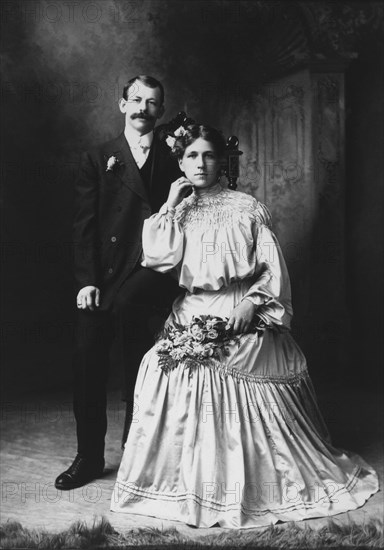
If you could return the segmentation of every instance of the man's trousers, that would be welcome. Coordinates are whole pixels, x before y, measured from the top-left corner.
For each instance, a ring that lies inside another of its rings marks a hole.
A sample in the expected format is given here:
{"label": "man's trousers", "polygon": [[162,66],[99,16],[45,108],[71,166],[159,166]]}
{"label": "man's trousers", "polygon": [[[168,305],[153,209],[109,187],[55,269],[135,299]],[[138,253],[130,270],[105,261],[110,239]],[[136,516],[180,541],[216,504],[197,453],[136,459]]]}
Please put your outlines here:
{"label": "man's trousers", "polygon": [[107,387],[110,352],[114,338],[119,337],[120,343],[120,356],[124,372],[125,386],[124,391],[127,409],[126,433],[130,423],[129,418],[133,409],[134,386],[139,365],[143,356],[153,343],[154,331],[158,317],[156,310],[170,308],[173,301],[180,292],[177,282],[168,275],[161,274],[147,268],[137,267],[117,291],[111,307],[106,310],[101,309],[95,311],[79,310],[76,334],[74,361],[74,411],[77,427],[78,453],[84,457],[96,461],[104,456],[104,441],[107,429]]}

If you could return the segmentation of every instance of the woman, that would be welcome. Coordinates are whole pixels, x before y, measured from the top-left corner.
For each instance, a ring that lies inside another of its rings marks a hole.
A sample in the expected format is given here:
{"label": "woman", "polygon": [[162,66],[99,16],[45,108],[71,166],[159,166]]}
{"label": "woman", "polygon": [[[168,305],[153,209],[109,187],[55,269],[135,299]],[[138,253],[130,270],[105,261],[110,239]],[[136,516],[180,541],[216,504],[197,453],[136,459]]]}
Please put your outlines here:
{"label": "woman", "polygon": [[[167,203],[145,223],[143,234],[144,265],[161,272],[175,271],[186,294],[176,300],[162,337],[144,357],[139,371],[135,392],[138,413],[131,428],[112,497],[111,510],[180,521],[199,527],[219,526],[234,528],[249,528],[277,522],[332,515],[359,507],[379,488],[376,473],[358,456],[333,448],[316,404],[304,357],[289,331],[292,314],[289,277],[278,243],[271,229],[270,215],[265,207],[251,196],[222,188],[218,180],[224,144],[221,134],[212,128],[193,125],[177,138],[176,147],[180,168],[186,175],[172,184]],[[190,188],[193,194],[183,199]]]}

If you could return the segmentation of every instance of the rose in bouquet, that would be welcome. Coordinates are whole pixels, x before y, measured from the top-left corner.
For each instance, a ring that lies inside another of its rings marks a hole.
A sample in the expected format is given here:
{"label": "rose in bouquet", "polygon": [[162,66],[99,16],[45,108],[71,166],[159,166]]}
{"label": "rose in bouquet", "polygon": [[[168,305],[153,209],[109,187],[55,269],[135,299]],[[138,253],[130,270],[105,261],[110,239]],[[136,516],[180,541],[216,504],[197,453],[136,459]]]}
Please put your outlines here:
{"label": "rose in bouquet", "polygon": [[159,357],[159,363],[162,369],[167,372],[176,368],[179,363],[184,362],[185,366],[192,366],[202,362],[207,362],[213,359],[220,361],[229,354],[228,346],[237,341],[237,338],[232,336],[226,328],[228,320],[216,316],[204,315],[193,317],[190,325],[181,325],[177,324],[169,325],[164,329],[161,339],[156,344],[155,349]]}

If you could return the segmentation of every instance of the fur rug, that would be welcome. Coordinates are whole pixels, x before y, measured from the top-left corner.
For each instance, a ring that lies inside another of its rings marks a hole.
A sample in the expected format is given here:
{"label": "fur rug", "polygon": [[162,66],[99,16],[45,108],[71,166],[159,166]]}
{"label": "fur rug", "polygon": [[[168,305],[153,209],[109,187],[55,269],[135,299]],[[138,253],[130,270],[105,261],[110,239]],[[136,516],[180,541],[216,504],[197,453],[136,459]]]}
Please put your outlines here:
{"label": "fur rug", "polygon": [[73,523],[68,530],[57,534],[51,534],[46,531],[24,529],[19,522],[7,522],[0,526],[0,549],[36,548],[53,550],[60,549],[132,548],[137,547],[150,549],[175,548],[190,549],[205,548],[209,549],[220,548],[230,549],[245,548],[297,549],[326,548],[384,548],[384,543],[382,522],[372,521],[364,526],[353,523],[342,525],[330,520],[327,527],[315,530],[306,526],[300,527],[294,523],[283,526],[271,526],[261,530],[227,531],[217,535],[199,537],[192,540],[181,534],[175,529],[164,530],[152,529],[139,529],[121,533],[116,532],[106,519],[102,519],[90,527],[81,522]]}

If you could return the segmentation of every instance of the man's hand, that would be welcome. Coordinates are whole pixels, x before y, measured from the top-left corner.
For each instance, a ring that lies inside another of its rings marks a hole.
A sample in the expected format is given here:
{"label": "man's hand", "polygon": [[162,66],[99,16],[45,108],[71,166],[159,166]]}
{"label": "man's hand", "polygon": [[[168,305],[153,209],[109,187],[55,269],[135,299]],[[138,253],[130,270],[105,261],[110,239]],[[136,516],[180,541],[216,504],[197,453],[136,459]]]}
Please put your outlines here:
{"label": "man's hand", "polygon": [[226,327],[228,329],[232,329],[232,333],[234,335],[247,332],[249,328],[254,316],[255,308],[254,304],[248,299],[245,299],[241,302],[235,307],[231,314]]}
{"label": "man's hand", "polygon": [[171,208],[175,208],[185,197],[187,193],[191,188],[192,184],[186,177],[181,177],[174,181],[171,185],[167,201],[168,206]]}
{"label": "man's hand", "polygon": [[77,296],[77,305],[78,309],[94,311],[95,307],[99,307],[100,301],[100,291],[97,287],[93,286],[87,286],[82,288],[79,292]]}

